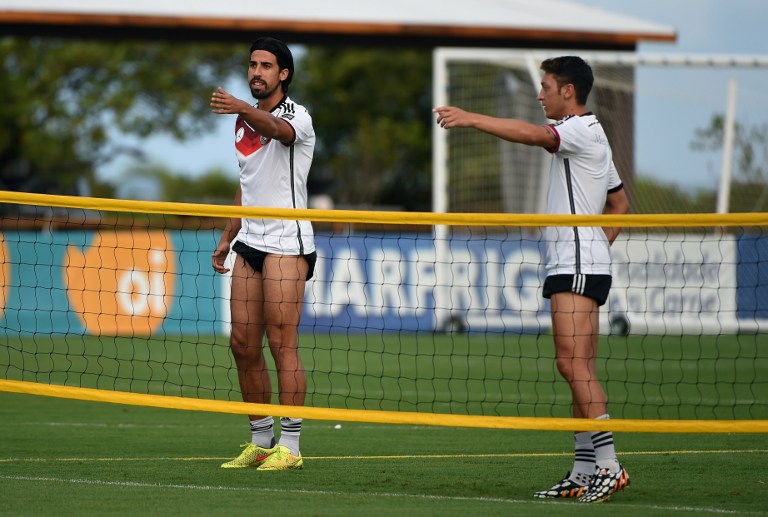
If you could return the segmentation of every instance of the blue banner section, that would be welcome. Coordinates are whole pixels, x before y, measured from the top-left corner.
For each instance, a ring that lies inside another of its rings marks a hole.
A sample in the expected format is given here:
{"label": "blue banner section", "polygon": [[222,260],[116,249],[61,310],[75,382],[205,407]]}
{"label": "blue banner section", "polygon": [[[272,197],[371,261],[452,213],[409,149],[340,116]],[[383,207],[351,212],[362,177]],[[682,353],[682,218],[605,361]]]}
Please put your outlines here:
{"label": "blue banner section", "polygon": [[308,284],[302,323],[302,330],[340,330],[356,332],[367,331],[432,329],[433,319],[435,270],[432,240],[415,234],[368,234],[340,237],[317,235],[316,240],[318,259],[314,279]]}
{"label": "blue banner section", "polygon": [[2,324],[2,328],[7,336],[18,333],[31,334],[39,333],[48,334],[84,334],[84,328],[70,309],[67,299],[67,289],[64,284],[64,255],[68,245],[83,246],[88,240],[88,232],[5,232],[4,237],[4,252],[5,260],[10,266],[9,274],[6,278],[6,292]]}
{"label": "blue banner section", "polygon": [[[542,321],[548,322],[549,316],[540,293],[542,270],[543,242],[516,234],[504,233],[480,237],[469,234],[453,236],[440,257],[440,247],[436,248],[432,236],[423,234],[368,233],[364,235],[338,236],[320,236],[316,239],[319,259],[315,277],[308,288],[302,326],[306,330],[381,331],[430,331],[452,319],[467,330],[538,331]],[[445,321],[435,321],[444,313]]]}
{"label": "blue banner section", "polygon": [[745,319],[768,319],[768,238],[764,236],[745,234],[739,239],[738,246],[739,266],[737,270],[737,295],[738,317]]}
{"label": "blue banner section", "polygon": [[209,335],[219,331],[221,324],[221,312],[222,300],[221,287],[222,277],[212,270],[211,254],[218,243],[219,236],[209,232],[171,232],[177,259],[176,273],[178,278],[174,295],[174,302],[162,328],[165,333],[178,334]]}
{"label": "blue banner section", "polygon": [[[228,333],[229,311],[229,277],[213,273],[210,256],[219,239],[215,231],[103,231],[9,232],[2,234],[0,278],[0,328],[6,337],[34,334],[84,335],[185,335],[196,336]],[[537,235],[513,233],[454,234],[444,246],[436,246],[431,234],[382,232],[357,235],[317,235],[318,260],[314,278],[308,283],[301,326],[305,332],[407,332],[432,331],[453,319],[466,330],[488,332],[538,332],[549,325],[548,306],[541,296],[544,244]],[[744,234],[723,255],[730,264],[718,269],[720,277],[684,286],[692,308],[714,292],[718,294],[719,312],[734,321],[768,319],[768,237]],[[644,314],[662,314],[674,310],[672,294],[681,290],[681,285],[656,284],[664,279],[650,273],[658,264],[658,256],[665,253],[663,235],[644,241],[645,256],[631,252],[628,244],[616,245],[617,273],[611,304],[636,321]],[[699,268],[705,266],[693,251],[678,261]],[[662,294],[627,305],[637,293],[643,294],[652,287]],[[691,242],[692,249],[701,250],[704,245]],[[620,266],[627,259],[634,269]]]}

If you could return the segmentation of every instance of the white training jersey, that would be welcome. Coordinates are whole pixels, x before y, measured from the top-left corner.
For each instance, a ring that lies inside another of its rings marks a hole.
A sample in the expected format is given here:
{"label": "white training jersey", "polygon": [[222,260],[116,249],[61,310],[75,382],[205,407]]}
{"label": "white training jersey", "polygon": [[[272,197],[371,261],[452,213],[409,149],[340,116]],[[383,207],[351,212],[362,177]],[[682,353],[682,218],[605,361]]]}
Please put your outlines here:
{"label": "white training jersey", "polygon": [[[240,181],[243,206],[307,209],[307,179],[312,161],[315,142],[315,135],[311,118],[306,108],[293,102],[287,96],[270,112],[275,116],[286,120],[295,130],[295,139],[292,145],[286,145],[279,141],[262,137],[238,115],[235,127],[235,147],[240,169]],[[251,247],[269,253],[289,255],[303,255],[315,252],[315,245],[312,224],[308,221],[267,219],[261,218],[244,218],[237,239]]]}
{"label": "white training jersey", "polygon": [[[547,151],[553,153],[550,174],[547,206],[549,214],[575,214],[598,215],[603,213],[608,192],[619,191],[623,186],[612,159],[612,152],[602,127],[593,113],[587,113],[581,116],[570,116],[550,125],[557,135],[557,144]],[[548,227],[546,231],[547,253],[546,268],[547,276],[558,274],[592,274],[611,275],[610,245],[601,227]]]}

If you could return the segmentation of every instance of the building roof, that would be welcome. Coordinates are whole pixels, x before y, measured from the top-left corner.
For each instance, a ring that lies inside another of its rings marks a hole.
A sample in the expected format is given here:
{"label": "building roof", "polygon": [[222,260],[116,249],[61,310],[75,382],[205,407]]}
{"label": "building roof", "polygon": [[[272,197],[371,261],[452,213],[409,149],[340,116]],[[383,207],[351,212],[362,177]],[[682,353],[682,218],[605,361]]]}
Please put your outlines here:
{"label": "building roof", "polygon": [[632,50],[641,41],[674,41],[677,35],[674,28],[642,19],[627,16],[565,0],[474,0],[470,3],[452,0],[294,0],[290,2],[255,2],[251,0],[229,0],[225,2],[194,0],[0,0],[0,32],[14,34],[41,34],[73,37],[191,39],[233,41],[251,40],[255,33],[266,33],[293,42],[367,45],[398,44],[424,46],[557,47]]}

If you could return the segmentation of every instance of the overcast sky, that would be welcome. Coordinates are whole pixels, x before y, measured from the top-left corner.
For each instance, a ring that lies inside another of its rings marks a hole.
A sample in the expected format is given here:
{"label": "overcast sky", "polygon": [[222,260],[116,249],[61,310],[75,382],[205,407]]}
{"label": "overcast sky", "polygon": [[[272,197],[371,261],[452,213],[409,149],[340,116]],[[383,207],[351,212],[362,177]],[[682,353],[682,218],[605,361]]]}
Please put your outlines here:
{"label": "overcast sky", "polygon": [[[638,174],[657,178],[663,181],[677,184],[682,188],[713,188],[718,185],[722,164],[722,154],[690,150],[696,128],[706,127],[714,113],[725,114],[729,78],[737,80],[737,121],[747,126],[768,124],[768,104],[765,100],[765,93],[768,89],[768,69],[715,69],[661,70],[657,68],[641,68],[637,74],[636,135],[636,162]],[[676,28],[678,36],[675,44],[640,43],[639,53],[707,54],[720,55],[726,54],[768,55],[765,32],[768,21],[768,0],[579,0],[580,3],[646,19]]]}
{"label": "overcast sky", "polygon": [[[687,188],[712,188],[718,185],[722,159],[720,153],[704,153],[689,149],[696,128],[706,127],[715,113],[724,113],[729,78],[736,78],[738,86],[737,120],[746,126],[768,124],[768,104],[764,96],[768,88],[768,70],[722,69],[661,70],[656,68],[641,68],[637,73],[636,136],[636,166],[638,175],[649,176]],[[583,4],[645,19],[677,28],[678,38],[675,44],[642,43],[639,48],[640,53],[709,54],[768,54],[768,45],[764,35],[768,18],[768,0],[578,0]],[[155,137],[141,145],[151,161],[164,164],[173,170],[196,176],[216,167],[231,170],[234,178],[237,174],[232,138],[233,117],[221,116],[213,132],[181,145],[168,137]],[[127,159],[120,159],[98,171],[103,179],[116,179],[131,162]],[[242,80],[226,86],[245,99],[248,95],[244,75]]]}

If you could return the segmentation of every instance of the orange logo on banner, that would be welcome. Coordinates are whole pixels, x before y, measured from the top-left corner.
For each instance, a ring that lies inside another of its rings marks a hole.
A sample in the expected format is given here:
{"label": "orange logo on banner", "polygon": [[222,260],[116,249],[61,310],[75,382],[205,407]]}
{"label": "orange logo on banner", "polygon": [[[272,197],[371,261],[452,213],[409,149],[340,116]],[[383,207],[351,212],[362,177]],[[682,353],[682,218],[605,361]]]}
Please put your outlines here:
{"label": "orange logo on banner", "polygon": [[6,303],[8,297],[10,276],[10,260],[9,255],[5,241],[4,236],[0,234],[0,311],[0,317],[3,317],[5,311]]}
{"label": "orange logo on banner", "polygon": [[141,231],[131,232],[104,231],[96,233],[89,249],[83,254],[79,248],[70,246],[64,259],[65,280],[70,303],[89,333],[96,335],[148,335],[159,328],[168,312],[174,290],[175,274],[175,262],[170,236],[161,231]]}

